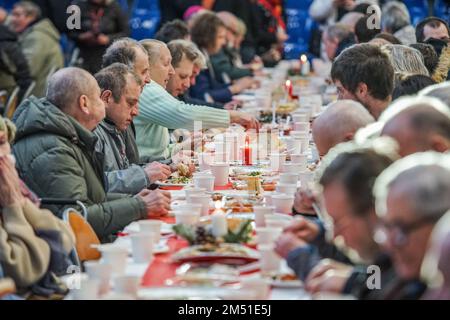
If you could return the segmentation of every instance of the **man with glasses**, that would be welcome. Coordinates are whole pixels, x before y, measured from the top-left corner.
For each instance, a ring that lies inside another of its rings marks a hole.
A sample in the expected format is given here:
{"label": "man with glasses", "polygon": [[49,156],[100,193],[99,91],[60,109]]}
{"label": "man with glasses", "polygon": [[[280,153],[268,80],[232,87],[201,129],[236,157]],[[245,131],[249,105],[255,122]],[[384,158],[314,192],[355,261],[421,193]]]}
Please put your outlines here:
{"label": "man with glasses", "polygon": [[421,267],[428,248],[431,234],[435,224],[450,208],[450,156],[431,152],[408,156],[394,164],[379,177],[375,185],[375,194],[377,203],[377,212],[382,222],[382,229],[384,236],[384,244],[391,256],[398,275],[405,280],[419,280]]}

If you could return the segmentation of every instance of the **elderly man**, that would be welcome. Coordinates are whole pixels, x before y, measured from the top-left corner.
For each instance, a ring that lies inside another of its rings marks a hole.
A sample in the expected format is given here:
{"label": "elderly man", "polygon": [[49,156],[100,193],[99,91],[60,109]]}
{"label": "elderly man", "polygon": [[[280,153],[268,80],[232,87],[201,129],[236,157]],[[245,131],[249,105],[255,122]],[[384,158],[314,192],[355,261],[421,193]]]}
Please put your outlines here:
{"label": "elderly man", "polygon": [[447,152],[450,148],[450,112],[449,108],[436,98],[426,97],[418,97],[414,98],[403,98],[399,99],[389,107],[379,120],[384,124],[381,134],[394,138],[399,143],[399,154],[403,157],[414,153],[432,150],[439,152]]}
{"label": "elderly man", "polygon": [[[340,143],[353,140],[355,133],[360,129],[367,126],[375,121],[372,115],[358,102],[350,100],[340,100],[330,104],[325,111],[314,120],[312,126],[312,131],[313,139],[315,143],[320,157],[325,156],[331,148]],[[309,190],[302,188],[296,193],[294,204],[294,213],[298,214],[315,215],[315,212],[312,207],[312,203],[315,199]]]}
{"label": "elderly man", "polygon": [[390,167],[377,179],[374,189],[377,213],[382,221],[382,230],[384,234],[385,245],[392,257],[397,272],[403,280],[420,280],[420,273],[422,264],[430,243],[431,233],[436,223],[450,208],[450,159],[448,155],[439,154],[435,152],[427,152],[409,156],[395,163]]}
{"label": "elderly man", "polygon": [[[169,129],[181,129],[194,130],[194,122],[202,123],[200,129],[219,128],[226,128],[232,123],[238,123],[248,128],[256,128],[259,124],[255,118],[245,113],[215,109],[204,106],[192,105],[187,104],[175,98],[165,90],[170,79],[175,73],[172,63],[172,56],[166,44],[157,40],[143,40],[141,42],[148,52],[149,58],[151,83],[145,87],[139,102],[140,114],[136,117],[137,141],[140,153],[144,156],[155,159],[166,159],[172,157],[179,149],[170,143]],[[179,57],[180,61],[187,60],[193,67],[193,62],[188,59],[184,48]]]}
{"label": "elderly man", "polygon": [[22,1],[15,4],[11,16],[11,27],[19,36],[19,43],[21,44],[24,55],[28,62],[32,78],[36,81],[36,85],[32,93],[38,97],[42,97],[45,93],[47,79],[51,72],[64,66],[64,60],[61,48],[59,43],[60,39],[60,34],[49,19],[41,19],[41,9],[35,4],[28,1]]}
{"label": "elderly man", "polygon": [[378,47],[368,44],[359,44],[346,49],[341,53],[333,63],[331,73],[331,77],[337,87],[339,99],[351,99],[359,102],[377,119],[383,111],[390,104],[394,81],[394,71],[388,57]]}
{"label": "elderly man", "polygon": [[96,146],[97,151],[105,155],[104,163],[105,181],[105,189],[109,192],[126,193],[135,194],[148,187],[157,180],[164,181],[171,173],[170,168],[166,165],[160,164],[156,162],[142,167],[136,164],[130,163],[126,155],[126,146],[123,134],[132,122],[134,117],[138,114],[138,103],[142,88],[142,83],[139,77],[130,69],[126,65],[119,63],[115,63],[95,74],[95,77],[101,89],[101,97],[105,104],[106,108],[106,116],[105,120],[101,122],[94,132],[98,136],[99,140]]}
{"label": "elderly man", "polygon": [[[33,97],[25,101],[17,110],[14,118],[18,128],[16,142],[13,148],[20,174],[29,187],[36,192],[38,196],[67,200],[80,200],[87,206],[88,220],[102,242],[112,241],[114,235],[133,221],[146,218],[150,215],[167,213],[170,203],[169,197],[161,192],[146,190],[133,197],[123,194],[106,194],[103,185],[102,155],[95,152],[96,137],[92,132],[105,116],[105,106],[100,97],[101,91],[94,77],[87,72],[77,68],[66,68],[57,72],[50,78],[46,98],[39,100]],[[52,211],[60,217],[66,206],[51,206]]]}
{"label": "elderly man", "polygon": [[383,7],[381,18],[382,31],[386,32],[391,34],[400,40],[404,45],[408,45],[416,43],[415,28],[411,24],[411,20],[410,15],[408,9],[405,4],[399,1],[392,1],[385,4]]}
{"label": "elderly man", "polygon": [[[104,68],[114,63],[123,63],[133,70],[139,77],[143,85],[150,83],[151,79],[150,80],[148,57],[147,52],[139,42],[130,38],[122,38],[115,41],[106,51],[102,59],[102,65]],[[130,163],[136,164],[140,163],[140,158],[136,142],[134,122],[133,121],[123,133],[126,150],[126,155]]]}
{"label": "elderly man", "polygon": [[423,96],[434,97],[439,99],[446,104],[449,109],[450,109],[450,81],[446,82],[429,86],[418,93],[419,96]]}

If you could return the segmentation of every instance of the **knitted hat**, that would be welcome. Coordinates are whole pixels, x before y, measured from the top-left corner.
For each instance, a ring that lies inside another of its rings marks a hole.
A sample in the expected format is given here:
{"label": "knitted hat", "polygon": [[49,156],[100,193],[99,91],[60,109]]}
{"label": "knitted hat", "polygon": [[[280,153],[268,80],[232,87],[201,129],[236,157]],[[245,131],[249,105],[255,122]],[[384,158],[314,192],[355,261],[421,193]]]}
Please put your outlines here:
{"label": "knitted hat", "polygon": [[10,143],[14,140],[16,131],[16,128],[14,124],[8,119],[1,116],[0,117],[0,131],[6,132],[8,141]]}

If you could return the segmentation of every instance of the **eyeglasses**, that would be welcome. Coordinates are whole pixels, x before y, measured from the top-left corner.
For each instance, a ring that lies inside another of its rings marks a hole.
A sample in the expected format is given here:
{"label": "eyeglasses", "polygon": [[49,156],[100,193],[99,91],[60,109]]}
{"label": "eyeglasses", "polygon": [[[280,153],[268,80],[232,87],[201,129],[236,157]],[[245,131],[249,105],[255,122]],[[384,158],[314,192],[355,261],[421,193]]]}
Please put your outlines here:
{"label": "eyeglasses", "polygon": [[413,231],[417,230],[425,225],[436,222],[438,220],[434,217],[425,217],[412,222],[407,224],[391,223],[381,223],[378,227],[376,231],[376,241],[380,243],[386,242],[389,237],[391,237],[392,243],[396,246],[404,246],[408,241],[409,236]]}

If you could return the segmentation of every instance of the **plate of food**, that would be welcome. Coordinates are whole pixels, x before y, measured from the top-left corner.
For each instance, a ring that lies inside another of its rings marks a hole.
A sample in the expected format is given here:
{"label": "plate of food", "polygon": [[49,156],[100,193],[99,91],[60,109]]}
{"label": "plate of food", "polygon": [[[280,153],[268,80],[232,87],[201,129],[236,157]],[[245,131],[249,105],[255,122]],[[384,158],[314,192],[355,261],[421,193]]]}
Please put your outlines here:
{"label": "plate of food", "polygon": [[192,184],[192,174],[190,168],[186,165],[180,162],[177,166],[177,170],[174,172],[172,174],[168,179],[162,182],[157,183],[163,187],[168,187],[177,186],[182,187],[187,186]]}
{"label": "plate of food", "polygon": [[173,262],[216,262],[220,261],[225,264],[244,264],[256,261],[259,259],[259,252],[255,250],[239,244],[223,243],[219,244],[212,244],[196,245],[184,248],[179,251],[172,256]]}
{"label": "plate of food", "polygon": [[272,277],[270,280],[270,283],[272,287],[285,288],[298,288],[303,287],[303,282],[299,280],[296,276],[296,275],[289,273],[282,273]]}

